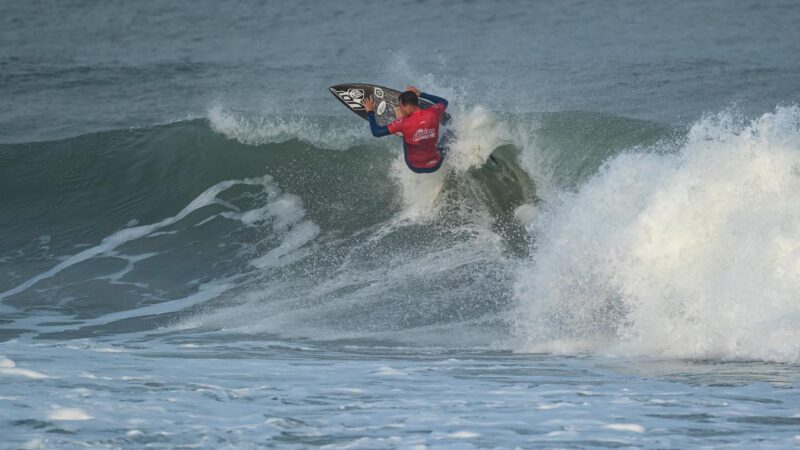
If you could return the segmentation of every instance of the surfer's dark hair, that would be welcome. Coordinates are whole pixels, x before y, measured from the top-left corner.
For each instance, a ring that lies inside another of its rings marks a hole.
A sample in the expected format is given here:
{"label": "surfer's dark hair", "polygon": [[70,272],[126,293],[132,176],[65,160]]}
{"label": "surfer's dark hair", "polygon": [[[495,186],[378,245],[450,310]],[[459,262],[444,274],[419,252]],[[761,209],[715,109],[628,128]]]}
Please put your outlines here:
{"label": "surfer's dark hair", "polygon": [[412,91],[406,91],[401,93],[398,98],[398,102],[403,105],[411,105],[418,106],[419,104],[418,98],[417,94]]}

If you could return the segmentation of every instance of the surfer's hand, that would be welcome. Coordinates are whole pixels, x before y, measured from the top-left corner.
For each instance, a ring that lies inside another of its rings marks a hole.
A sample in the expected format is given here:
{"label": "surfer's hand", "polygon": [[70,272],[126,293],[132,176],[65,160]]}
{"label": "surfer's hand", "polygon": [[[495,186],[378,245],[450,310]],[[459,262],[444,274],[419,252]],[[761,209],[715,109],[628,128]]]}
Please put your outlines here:
{"label": "surfer's hand", "polygon": [[375,110],[375,104],[374,99],[370,96],[371,97],[366,97],[363,102],[364,109],[368,112],[374,112]]}
{"label": "surfer's hand", "polygon": [[421,91],[417,88],[413,86],[406,86],[406,90],[414,92],[418,97],[421,95]]}

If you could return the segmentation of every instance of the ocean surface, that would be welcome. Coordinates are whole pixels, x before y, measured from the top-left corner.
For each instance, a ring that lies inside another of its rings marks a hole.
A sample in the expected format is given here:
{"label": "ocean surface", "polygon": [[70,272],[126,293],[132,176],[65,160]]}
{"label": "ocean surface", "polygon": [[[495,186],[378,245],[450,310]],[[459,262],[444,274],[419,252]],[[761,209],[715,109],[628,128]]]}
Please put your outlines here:
{"label": "ocean surface", "polygon": [[[0,1],[0,449],[230,449],[799,448],[800,442],[800,5],[797,1],[456,1],[450,2],[106,1],[9,1]],[[369,82],[397,88],[412,85],[449,99],[455,140],[441,172],[416,175],[406,169],[398,137],[372,138],[366,125],[328,93],[330,84]]]}

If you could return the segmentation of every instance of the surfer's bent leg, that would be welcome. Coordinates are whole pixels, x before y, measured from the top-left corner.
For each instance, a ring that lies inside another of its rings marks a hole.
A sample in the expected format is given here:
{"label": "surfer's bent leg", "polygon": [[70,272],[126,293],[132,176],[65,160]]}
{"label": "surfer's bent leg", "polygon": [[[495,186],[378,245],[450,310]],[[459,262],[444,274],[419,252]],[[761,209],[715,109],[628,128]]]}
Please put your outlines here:
{"label": "surfer's bent leg", "polygon": [[437,149],[443,161],[444,160],[447,152],[450,135],[446,130],[442,136],[437,145]]}
{"label": "surfer's bent leg", "polygon": [[374,112],[370,111],[368,114],[368,118],[372,135],[376,137],[381,137],[386,136],[391,134],[387,126],[379,126],[377,123]]}

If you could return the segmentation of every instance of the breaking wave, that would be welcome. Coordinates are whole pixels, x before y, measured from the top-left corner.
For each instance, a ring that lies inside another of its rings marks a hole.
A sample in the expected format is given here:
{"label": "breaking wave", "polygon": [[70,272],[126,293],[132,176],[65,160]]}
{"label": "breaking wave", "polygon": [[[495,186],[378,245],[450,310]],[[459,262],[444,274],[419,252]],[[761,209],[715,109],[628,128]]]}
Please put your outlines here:
{"label": "breaking wave", "polygon": [[795,200],[800,192],[800,109],[786,106],[748,122],[731,112],[707,116],[688,129],[588,112],[500,115],[479,107],[457,111],[451,128],[457,136],[442,172],[421,176],[406,170],[397,138],[372,139],[363,122],[337,117],[273,117],[216,107],[205,118],[141,129],[97,133],[64,140],[0,146],[0,180],[5,196],[0,224],[9,231],[0,252],[0,304],[4,312],[0,333],[7,338],[27,334],[64,338],[168,328],[222,330],[314,339],[575,353],[590,352],[693,358],[799,361],[800,209]]}

